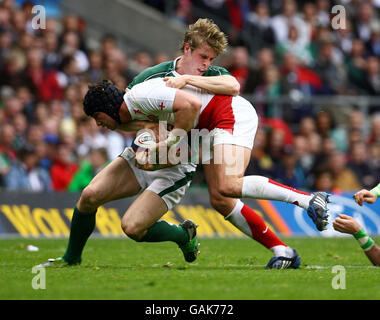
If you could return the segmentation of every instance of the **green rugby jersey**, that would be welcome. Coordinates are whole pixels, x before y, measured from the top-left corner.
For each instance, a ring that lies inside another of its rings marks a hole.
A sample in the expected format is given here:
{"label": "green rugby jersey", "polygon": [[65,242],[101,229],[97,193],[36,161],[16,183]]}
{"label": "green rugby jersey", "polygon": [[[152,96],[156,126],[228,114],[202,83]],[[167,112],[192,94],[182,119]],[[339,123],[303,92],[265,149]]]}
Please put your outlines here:
{"label": "green rugby jersey", "polygon": [[[176,63],[181,58],[179,57],[174,60],[162,63],[152,67],[147,68],[134,78],[132,82],[128,85],[128,89],[131,89],[135,85],[144,81],[149,80],[155,78],[162,77],[160,78],[175,76],[179,74],[175,70]],[[209,66],[208,70],[202,76],[211,76],[230,75],[229,71],[223,67],[215,66]]]}

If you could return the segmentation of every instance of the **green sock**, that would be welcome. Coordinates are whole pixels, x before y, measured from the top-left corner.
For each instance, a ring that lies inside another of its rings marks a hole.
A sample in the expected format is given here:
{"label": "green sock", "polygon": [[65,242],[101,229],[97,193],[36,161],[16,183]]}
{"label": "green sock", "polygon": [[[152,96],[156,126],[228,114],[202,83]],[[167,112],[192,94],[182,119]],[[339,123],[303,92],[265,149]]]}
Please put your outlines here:
{"label": "green sock", "polygon": [[175,225],[167,222],[163,220],[158,220],[154,225],[149,228],[144,236],[139,242],[154,242],[173,241],[179,245],[183,245],[189,241],[189,237],[186,231],[180,226]]}
{"label": "green sock", "polygon": [[72,264],[76,264],[81,262],[81,258],[82,252],[87,240],[93,231],[95,227],[96,215],[96,211],[91,213],[85,213],[81,212],[75,207],[71,223],[71,227],[68,246],[64,255],[63,254],[63,258],[67,263]]}

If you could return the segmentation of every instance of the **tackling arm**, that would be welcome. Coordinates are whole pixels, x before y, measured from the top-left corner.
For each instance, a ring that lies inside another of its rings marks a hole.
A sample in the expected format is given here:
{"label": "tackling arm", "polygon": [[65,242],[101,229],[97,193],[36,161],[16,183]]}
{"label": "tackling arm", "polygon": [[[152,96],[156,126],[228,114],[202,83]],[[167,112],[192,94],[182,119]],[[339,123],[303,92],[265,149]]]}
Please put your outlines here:
{"label": "tackling arm", "polygon": [[169,87],[182,88],[187,84],[203,89],[213,94],[228,95],[237,96],[240,92],[240,85],[236,78],[230,75],[210,76],[183,75],[182,75],[175,77],[168,77],[164,78],[164,79]]}

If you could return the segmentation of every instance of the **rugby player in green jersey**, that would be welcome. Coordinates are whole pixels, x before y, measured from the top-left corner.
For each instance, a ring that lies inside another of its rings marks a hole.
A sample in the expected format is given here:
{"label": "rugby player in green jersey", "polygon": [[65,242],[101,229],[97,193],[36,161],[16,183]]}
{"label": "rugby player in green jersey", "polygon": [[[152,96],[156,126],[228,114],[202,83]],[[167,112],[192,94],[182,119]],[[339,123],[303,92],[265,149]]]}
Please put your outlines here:
{"label": "rugby player in green jersey", "polygon": [[[189,85],[202,89],[209,93],[220,95],[230,95],[235,96],[239,94],[240,86],[236,79],[224,68],[211,65],[214,59],[227,48],[227,39],[214,22],[209,19],[199,19],[194,24],[190,25],[181,44],[183,55],[173,60],[148,68],[135,77],[127,89],[131,89],[137,84],[159,77],[164,78],[167,86],[179,89]],[[210,196],[210,205],[240,230],[272,251],[276,257],[292,258],[294,254],[273,232],[269,230],[261,217],[240,200],[229,196],[229,188],[235,181],[225,176],[223,166],[214,163],[213,159],[207,164],[202,164]],[[290,194],[298,191],[273,184],[266,178],[250,177],[249,188],[245,188],[246,195],[262,193],[262,198],[269,199],[268,194],[272,194],[274,198],[288,201],[293,198]],[[307,194],[302,204],[297,200],[294,204],[300,204],[305,208],[309,207],[312,212],[307,212],[311,216],[319,231],[325,230],[327,223],[326,205],[329,197],[323,193],[316,193],[310,201]],[[231,153],[237,149],[243,153],[250,150],[225,144],[222,148],[232,148]],[[274,268],[277,260],[272,260]],[[225,186],[226,192],[220,186]],[[241,157],[246,158],[247,154]]]}

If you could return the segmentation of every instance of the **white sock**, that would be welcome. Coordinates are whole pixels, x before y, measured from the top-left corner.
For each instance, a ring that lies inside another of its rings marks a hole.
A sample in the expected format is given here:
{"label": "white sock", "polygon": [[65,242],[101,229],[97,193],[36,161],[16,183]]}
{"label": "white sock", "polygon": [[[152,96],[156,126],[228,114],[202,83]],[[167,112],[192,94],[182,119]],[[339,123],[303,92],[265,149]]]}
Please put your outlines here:
{"label": "white sock", "polygon": [[251,198],[258,199],[275,200],[294,204],[299,206],[306,210],[309,206],[309,202],[312,198],[312,195],[278,183],[274,181],[262,176],[253,175],[243,177],[242,194],[242,198],[246,197]]}
{"label": "white sock", "polygon": [[293,256],[293,252],[292,248],[291,248],[287,246],[280,245],[270,248],[270,249],[276,257],[281,256],[290,258]]}
{"label": "white sock", "polygon": [[245,218],[242,216],[241,211],[244,205],[244,204],[239,198],[234,208],[229,215],[225,217],[225,220],[227,220],[245,234],[251,238],[253,238],[251,230]]}

